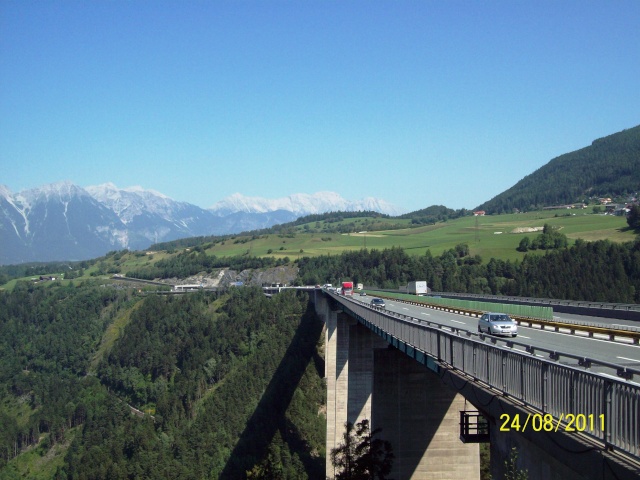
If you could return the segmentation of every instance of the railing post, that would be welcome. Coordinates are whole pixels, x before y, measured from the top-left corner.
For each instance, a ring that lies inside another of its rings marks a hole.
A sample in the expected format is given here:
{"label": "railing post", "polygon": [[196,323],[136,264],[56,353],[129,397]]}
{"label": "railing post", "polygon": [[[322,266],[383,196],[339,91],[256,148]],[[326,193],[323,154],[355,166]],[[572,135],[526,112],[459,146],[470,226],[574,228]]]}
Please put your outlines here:
{"label": "railing post", "polygon": [[454,343],[454,339],[453,335],[448,336],[449,342],[449,361],[448,363],[453,366],[455,362],[453,349]]}
{"label": "railing post", "polygon": [[507,381],[506,366],[507,362],[506,361],[506,356],[507,352],[503,351],[502,351],[501,355],[502,361],[501,375],[502,383],[502,387],[503,391],[508,391]]}
{"label": "railing post", "polygon": [[568,411],[570,412],[574,412],[576,411],[574,407],[575,404],[581,402],[575,402],[575,382],[576,384],[574,377],[576,376],[575,372],[570,372],[570,378],[571,376],[569,395],[570,395],[569,402],[569,407]]}
{"label": "railing post", "polygon": [[604,391],[604,409],[605,414],[604,421],[604,429],[605,427],[604,438],[605,444],[608,448],[612,445],[612,425],[616,424],[612,420],[614,414],[613,409],[613,382],[609,381],[606,381]]}
{"label": "railing post", "polygon": [[474,378],[477,378],[477,363],[476,365],[477,359],[477,351],[476,344],[472,342],[472,349],[473,347],[472,354],[472,360],[473,374]]}
{"label": "railing post", "polygon": [[542,394],[541,398],[542,402],[542,411],[547,413],[547,394],[548,390],[547,386],[548,376],[548,366],[545,362],[542,365],[542,380],[541,384]]}
{"label": "railing post", "polygon": [[520,390],[522,398],[522,399],[526,404],[528,400],[527,397],[527,393],[525,389],[525,382],[524,365],[524,361],[520,361]]}
{"label": "railing post", "polygon": [[485,349],[484,355],[486,359],[485,381],[490,384],[491,384],[490,365],[490,357],[489,352]]}

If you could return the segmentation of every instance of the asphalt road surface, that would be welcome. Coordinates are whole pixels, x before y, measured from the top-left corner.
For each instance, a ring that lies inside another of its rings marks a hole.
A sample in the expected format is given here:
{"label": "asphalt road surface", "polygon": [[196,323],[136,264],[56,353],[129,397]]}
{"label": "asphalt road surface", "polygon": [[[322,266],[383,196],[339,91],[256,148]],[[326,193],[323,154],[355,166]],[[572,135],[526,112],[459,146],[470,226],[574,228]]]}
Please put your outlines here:
{"label": "asphalt road surface", "polygon": [[[521,345],[516,345],[514,349],[525,351],[527,345],[578,356],[640,370],[640,346],[629,343],[613,342],[604,338],[590,338],[585,336],[542,330],[538,327],[527,327],[519,325],[517,338],[507,338]],[[451,327],[470,331],[477,332],[477,318],[413,305],[390,299],[385,299],[387,310]],[[598,317],[587,317],[576,315],[560,314],[553,317],[560,322],[564,319],[587,323],[602,324],[602,319]],[[615,377],[615,372],[607,368],[602,368],[594,365],[591,370],[595,372],[610,374]],[[353,295],[354,300],[369,303],[374,296],[365,296]],[[559,363],[578,366],[576,361],[571,359],[564,359],[561,357]],[[632,383],[640,383],[640,375],[636,375]],[[535,355],[548,358],[548,353],[540,352]]]}

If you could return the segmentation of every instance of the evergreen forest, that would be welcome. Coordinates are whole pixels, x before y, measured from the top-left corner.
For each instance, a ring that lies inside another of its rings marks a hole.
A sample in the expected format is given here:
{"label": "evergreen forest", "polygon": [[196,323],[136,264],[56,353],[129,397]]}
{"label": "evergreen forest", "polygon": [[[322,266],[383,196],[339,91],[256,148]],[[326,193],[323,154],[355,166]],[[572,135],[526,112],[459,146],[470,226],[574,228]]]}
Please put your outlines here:
{"label": "evergreen forest", "polygon": [[344,278],[374,288],[396,289],[412,280],[426,280],[430,289],[435,292],[448,292],[469,293],[624,303],[640,303],[640,240],[621,244],[608,241],[587,242],[578,239],[573,246],[546,250],[544,255],[527,254],[522,261],[511,262],[493,258],[484,263],[480,257],[469,255],[468,245],[461,244],[437,257],[431,255],[429,251],[424,256],[411,256],[401,248],[345,252],[340,255],[328,255],[298,260],[301,284],[338,283]]}
{"label": "evergreen forest", "polygon": [[554,158],[545,165],[518,182],[512,187],[479,206],[478,209],[485,210],[488,214],[507,213],[517,210],[526,211],[535,210],[545,206],[564,205],[580,202],[589,203],[591,199],[596,199],[600,197],[620,198],[624,199],[637,194],[640,183],[640,125],[594,141],[590,146]]}
{"label": "evergreen forest", "polygon": [[10,292],[0,292],[0,431],[0,478],[111,479],[155,478],[170,479],[239,478],[324,479],[325,453],[324,393],[321,323],[309,307],[308,294],[289,292],[267,299],[259,288],[235,289],[221,297],[205,291],[180,296],[142,295],[133,290],[111,288],[96,284],[43,286],[21,282]]}
{"label": "evergreen forest", "polygon": [[[527,253],[521,261],[512,261],[493,258],[485,262],[479,255],[471,255],[468,244],[460,244],[436,257],[428,251],[422,256],[412,255],[400,247],[346,251],[338,255],[322,255],[315,257],[302,257],[294,262],[298,267],[297,285],[338,284],[346,278],[370,288],[396,289],[414,280],[426,280],[432,291],[548,298],[568,300],[581,300],[620,303],[640,303],[640,238],[632,242],[620,243],[604,240],[589,242],[578,239],[570,247],[565,236],[545,225],[544,233],[520,243],[520,250],[538,250],[535,254]],[[245,268],[262,268],[283,263],[270,257],[262,258],[243,256],[231,260],[208,255],[197,246],[193,251],[185,252],[157,262],[152,266],[129,272],[128,276],[144,279],[168,279],[174,277],[182,278],[200,272],[215,273],[215,265],[226,262]]]}
{"label": "evergreen forest", "polygon": [[[267,298],[260,288],[248,287],[175,295],[123,286],[115,281],[86,277],[53,282],[18,282],[0,295],[0,479],[94,479],[173,478],[322,479],[325,471],[325,397],[322,323],[310,307],[308,293],[289,291]],[[439,255],[410,255],[404,248],[363,249],[296,259],[251,256],[217,257],[207,254],[204,244],[141,265],[126,275],[145,279],[182,279],[195,274],[215,275],[220,268],[263,269],[286,264],[298,267],[297,285],[313,285],[351,280],[371,288],[396,289],[413,280],[426,280],[433,291],[487,294],[640,304],[640,239],[625,243],[576,240],[571,246],[563,234],[546,224],[541,234],[520,244],[523,260],[483,259],[461,243]],[[79,266],[101,272],[114,271],[125,252],[112,252],[105,257]],[[5,267],[3,275],[42,275],[59,270],[60,265]]]}

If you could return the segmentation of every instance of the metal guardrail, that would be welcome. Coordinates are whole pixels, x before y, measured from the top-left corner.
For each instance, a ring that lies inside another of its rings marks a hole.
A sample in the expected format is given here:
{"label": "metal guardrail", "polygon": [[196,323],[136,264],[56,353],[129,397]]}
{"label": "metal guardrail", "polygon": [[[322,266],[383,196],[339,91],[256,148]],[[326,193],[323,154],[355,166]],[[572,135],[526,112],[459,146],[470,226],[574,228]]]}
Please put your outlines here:
{"label": "metal guardrail", "polygon": [[499,301],[515,301],[517,302],[545,304],[550,306],[557,305],[590,308],[595,308],[607,310],[629,311],[640,312],[640,304],[626,304],[605,302],[578,300],[569,300],[549,299],[529,297],[503,296],[493,295],[464,293],[444,292],[432,292],[432,295],[443,295],[455,297],[475,297],[479,299],[489,299]]}
{"label": "metal guardrail", "polygon": [[[634,330],[622,328],[613,328],[602,325],[591,325],[575,322],[570,323],[510,314],[510,315],[519,325],[524,324],[528,324],[528,326],[539,325],[543,330],[550,326],[554,331],[559,332],[561,329],[568,330],[573,334],[578,331],[586,332],[590,338],[597,334],[606,335],[611,342],[620,337],[630,339],[636,345],[640,344],[640,330]],[[478,310],[449,305],[441,305],[437,303],[432,303],[429,297],[420,297],[422,300],[409,300],[387,294],[379,296],[414,305],[426,307],[449,312],[478,317],[482,315],[487,310]]]}
{"label": "metal guardrail", "polygon": [[[562,431],[576,431],[603,443],[608,448],[616,449],[640,460],[640,385],[623,380],[585,370],[595,364],[617,367],[616,365],[538,348],[534,350],[549,352],[550,360],[533,355],[533,350],[524,352],[497,345],[497,340],[492,338],[490,344],[485,342],[485,335],[439,324],[396,313],[376,310],[352,299],[347,299],[331,293],[332,297],[341,304],[343,308],[368,327],[427,355],[446,368],[457,369],[472,378],[540,412],[536,425],[536,415],[530,428],[556,432],[562,424]],[[583,368],[557,363],[561,357],[574,358]],[[629,378],[640,371],[619,367],[618,375]],[[551,415],[552,421],[544,422],[546,414]],[[504,340],[507,347],[518,343]]]}
{"label": "metal guardrail", "polygon": [[[635,331],[640,331],[640,304],[627,304],[595,301],[575,300],[566,300],[542,298],[496,295],[449,292],[430,292],[427,298],[440,297],[444,299],[461,299],[481,301],[500,304],[513,304],[535,306],[547,306],[558,312],[575,313],[582,315],[587,314],[612,319],[624,319],[638,322],[638,326],[629,326],[620,328]],[[376,292],[399,293],[395,290],[382,289],[371,287],[365,289]],[[606,323],[599,326],[606,327]]]}
{"label": "metal guardrail", "polygon": [[438,297],[434,296],[418,296],[400,293],[385,292],[384,296],[404,301],[412,302],[416,301],[428,303],[430,305],[436,305],[444,307],[452,307],[472,311],[488,311],[504,313],[517,316],[549,320],[553,320],[553,308],[546,306],[538,306],[514,304],[479,301],[464,300]]}

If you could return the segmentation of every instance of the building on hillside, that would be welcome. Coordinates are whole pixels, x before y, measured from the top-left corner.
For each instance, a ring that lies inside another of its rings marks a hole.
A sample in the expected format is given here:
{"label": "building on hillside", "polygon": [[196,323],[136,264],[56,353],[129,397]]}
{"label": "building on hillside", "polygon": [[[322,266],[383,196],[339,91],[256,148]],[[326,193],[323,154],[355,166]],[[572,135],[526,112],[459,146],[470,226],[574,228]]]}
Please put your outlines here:
{"label": "building on hillside", "polygon": [[173,290],[175,292],[185,292],[196,291],[202,289],[204,286],[201,284],[185,284],[183,285],[174,285]]}

